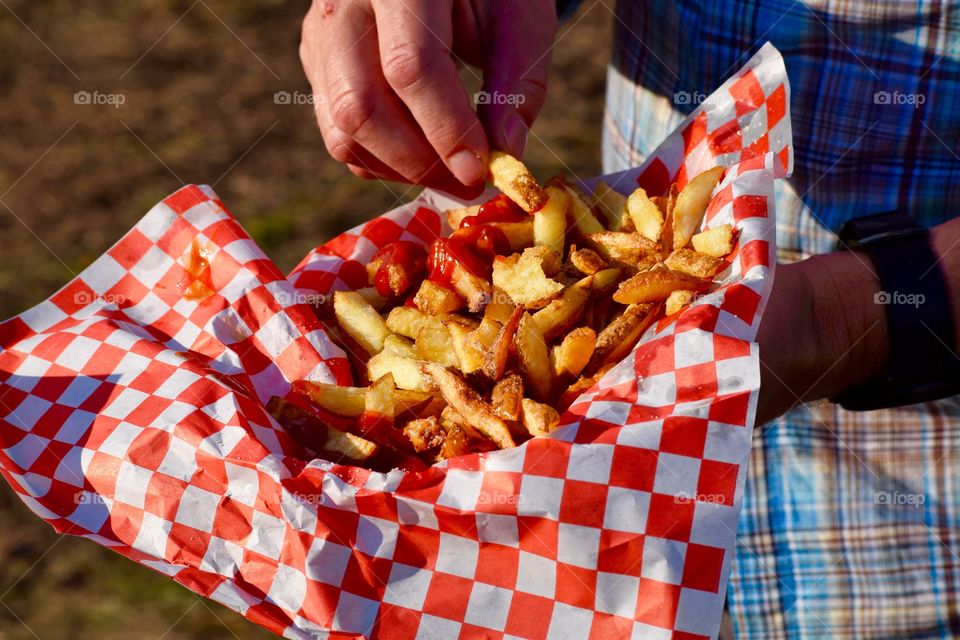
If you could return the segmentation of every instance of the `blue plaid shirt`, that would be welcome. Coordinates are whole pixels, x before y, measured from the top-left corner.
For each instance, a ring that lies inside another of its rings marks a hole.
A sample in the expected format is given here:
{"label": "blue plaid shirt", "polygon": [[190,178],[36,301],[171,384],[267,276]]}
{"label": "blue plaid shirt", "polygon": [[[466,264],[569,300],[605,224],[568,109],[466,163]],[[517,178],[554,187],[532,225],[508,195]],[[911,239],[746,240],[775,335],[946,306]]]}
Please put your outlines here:
{"label": "blue plaid shirt", "polygon": [[[622,0],[617,3],[612,64],[609,68],[604,136],[604,171],[611,172],[638,165],[697,104],[769,40],[782,52],[791,83],[795,173],[777,189],[779,259],[792,260],[836,249],[836,231],[849,218],[903,207],[930,227],[954,216],[960,204],[960,59],[960,3],[947,1],[827,0],[815,4],[784,0]],[[753,451],[730,586],[730,608],[738,638],[960,638],[960,399],[855,415],[826,402],[803,406],[764,428]]]}

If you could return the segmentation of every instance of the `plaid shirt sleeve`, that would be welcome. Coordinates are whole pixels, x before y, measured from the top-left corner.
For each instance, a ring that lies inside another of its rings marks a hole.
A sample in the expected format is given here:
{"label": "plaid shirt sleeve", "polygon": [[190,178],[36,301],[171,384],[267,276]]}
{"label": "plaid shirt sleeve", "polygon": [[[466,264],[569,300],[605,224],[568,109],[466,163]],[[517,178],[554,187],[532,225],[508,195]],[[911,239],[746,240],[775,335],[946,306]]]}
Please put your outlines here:
{"label": "plaid shirt sleeve", "polygon": [[[836,249],[836,232],[849,218],[897,208],[909,209],[920,223],[933,226],[960,212],[960,162],[956,150],[960,141],[960,55],[960,2],[907,2],[836,0],[814,6],[791,0],[622,0],[617,4],[612,62],[608,74],[603,167],[608,172],[637,165],[680,120],[767,40],[783,53],[791,83],[796,168],[793,178],[777,187],[777,236],[780,260],[793,260]],[[738,638],[960,638],[960,450],[960,398],[856,415],[828,403],[804,406],[762,429],[753,453],[731,580],[730,608]]]}

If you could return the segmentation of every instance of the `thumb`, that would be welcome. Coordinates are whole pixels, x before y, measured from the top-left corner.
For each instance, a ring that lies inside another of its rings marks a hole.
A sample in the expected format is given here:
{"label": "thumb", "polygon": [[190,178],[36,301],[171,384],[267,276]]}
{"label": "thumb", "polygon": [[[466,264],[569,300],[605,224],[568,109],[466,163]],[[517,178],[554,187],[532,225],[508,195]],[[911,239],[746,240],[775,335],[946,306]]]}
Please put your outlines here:
{"label": "thumb", "polygon": [[545,102],[549,69],[557,22],[553,2],[542,3],[527,1],[518,3],[498,3],[491,27],[494,35],[488,47],[484,67],[484,81],[482,90],[477,97],[478,113],[493,147],[508,152],[517,157],[522,156],[529,131]]}

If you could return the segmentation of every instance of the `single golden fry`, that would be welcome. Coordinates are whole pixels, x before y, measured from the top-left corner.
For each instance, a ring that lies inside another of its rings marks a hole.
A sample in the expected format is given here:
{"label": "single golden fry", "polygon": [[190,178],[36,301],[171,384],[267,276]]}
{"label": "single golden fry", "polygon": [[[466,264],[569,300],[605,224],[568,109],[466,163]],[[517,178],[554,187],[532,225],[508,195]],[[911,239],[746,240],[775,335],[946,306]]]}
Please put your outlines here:
{"label": "single golden fry", "polygon": [[699,230],[714,190],[723,174],[723,168],[718,166],[704,172],[689,181],[677,198],[673,213],[673,241],[672,246],[674,250],[686,247],[693,235]]}
{"label": "single golden fry", "polygon": [[601,179],[595,187],[594,192],[595,207],[607,221],[607,229],[614,232],[622,230],[623,214],[626,208],[627,198]]}
{"label": "single golden fry", "polygon": [[360,294],[352,291],[336,291],[334,295],[334,312],[341,329],[366,351],[371,355],[379,353],[383,348],[385,338],[390,332],[382,317]]}
{"label": "single golden fry", "polygon": [[537,397],[541,399],[548,399],[552,388],[552,373],[550,368],[548,351],[544,336],[533,317],[525,312],[520,320],[515,337],[515,345],[521,369],[524,374],[526,386],[532,389]]}
{"label": "single golden fry", "polygon": [[513,251],[517,252],[534,245],[535,223],[536,217],[532,219],[519,222],[499,222],[487,223],[487,226],[497,229],[504,235]]}
{"label": "single golden fry", "polygon": [[630,306],[618,317],[605,328],[597,336],[595,349],[586,370],[592,372],[608,364],[615,364],[624,358],[632,349],[643,333],[652,323],[655,317],[655,308],[651,305],[644,304]]}
{"label": "single golden fry", "polygon": [[700,278],[709,279],[715,275],[723,263],[722,259],[685,248],[674,251],[664,263],[671,270]]}
{"label": "single golden fry", "polygon": [[445,366],[459,366],[457,355],[454,349],[454,344],[449,329],[443,324],[439,322],[422,328],[416,339],[416,348],[420,359],[441,364]]}
{"label": "single golden fry", "polygon": [[529,307],[541,307],[563,291],[563,285],[548,277],[547,273],[552,270],[554,274],[559,267],[559,258],[549,247],[539,246],[526,249],[522,254],[514,254],[508,257],[495,257],[493,264],[493,285],[503,291],[516,303]]}
{"label": "single golden fry", "polygon": [[566,288],[562,295],[534,314],[533,319],[545,339],[551,341],[574,326],[584,314],[590,295],[591,288],[597,275],[589,276]]}
{"label": "single golden fry", "polygon": [[446,326],[452,339],[453,351],[457,359],[458,367],[462,372],[468,374],[480,370],[483,365],[484,359],[484,352],[477,349],[471,342],[470,338],[471,331],[466,327],[458,323],[452,322],[448,322]]}
{"label": "single golden fry", "polygon": [[665,305],[665,315],[670,316],[678,312],[691,303],[695,295],[693,291],[687,290],[675,290],[667,297]]}
{"label": "single golden fry", "polygon": [[559,414],[554,408],[527,398],[523,398],[522,403],[522,421],[523,425],[532,436],[544,436],[555,430],[559,423]]}
{"label": "single golden fry", "polygon": [[667,298],[671,292],[678,289],[697,290],[705,285],[704,279],[662,268],[639,273],[621,283],[618,289],[613,296],[614,301],[624,304],[632,304],[658,301]]}
{"label": "single golden fry", "polygon": [[591,233],[598,233],[606,230],[594,214],[590,206],[578,193],[574,188],[569,185],[565,185],[564,188],[571,197],[569,213],[576,229],[584,236]]}
{"label": "single golden fry", "polygon": [[711,256],[721,258],[730,254],[733,250],[734,241],[733,238],[733,228],[730,224],[725,224],[720,226],[705,230],[695,235],[691,239],[691,244],[696,251]]}
{"label": "single golden fry", "polygon": [[577,249],[573,247],[570,253],[570,260],[574,267],[582,273],[586,275],[592,275],[603,269],[607,268],[607,264],[597,253],[592,250],[587,248]]}
{"label": "single golden fry", "polygon": [[421,361],[401,356],[384,350],[370,359],[367,364],[367,375],[370,380],[376,380],[388,374],[392,374],[397,388],[417,391],[430,391],[430,387],[427,381],[423,378],[420,368]]}
{"label": "single golden fry", "polygon": [[511,346],[514,341],[514,337],[524,312],[522,305],[517,305],[507,322],[502,325],[492,345],[487,349],[482,370],[492,381],[499,381],[503,376],[506,368]]}
{"label": "single golden fry", "polygon": [[661,250],[661,258],[664,259],[672,252],[674,244],[674,212],[677,199],[679,195],[679,191],[676,184],[671,185],[668,195],[655,200],[655,202],[661,210],[664,216],[664,221],[663,228],[660,240]]}
{"label": "single golden fry", "polygon": [[429,315],[441,315],[455,311],[465,306],[467,302],[455,291],[431,280],[424,280],[414,298],[414,303],[418,309]]}
{"label": "single golden fry", "polygon": [[533,238],[535,246],[545,246],[551,249],[558,255],[563,255],[567,218],[571,203],[571,197],[565,189],[554,186],[548,186],[544,189],[548,197],[546,205],[534,215],[533,228]]}
{"label": "single golden fry", "polygon": [[551,352],[551,363],[554,374],[557,378],[578,376],[591,359],[595,348],[597,336],[593,329],[586,327],[580,327],[573,330],[565,336],[561,344],[553,346]]}
{"label": "single golden fry", "polygon": [[364,399],[364,415],[372,416],[392,422],[396,414],[395,397],[396,389],[392,373],[386,373],[366,389]]}
{"label": "single golden fry", "polygon": [[386,321],[386,325],[389,331],[416,340],[423,327],[433,326],[437,319],[424,313],[418,309],[404,305],[396,307],[389,312]]}
{"label": "single golden fry", "polygon": [[659,207],[647,195],[644,189],[638,188],[627,199],[626,208],[634,224],[636,231],[653,242],[660,241],[663,232],[664,217]]}
{"label": "single golden fry", "polygon": [[494,387],[491,393],[491,403],[496,414],[509,423],[515,423],[520,420],[521,402],[523,398],[524,388],[521,376],[515,373],[511,373],[500,380]]}
{"label": "single golden fry", "polygon": [[492,407],[481,399],[477,393],[469,387],[461,376],[436,363],[423,364],[423,370],[433,379],[447,403],[466,419],[468,423],[502,448],[514,447],[515,443],[505,422],[493,412]]}
{"label": "single golden fry", "polygon": [[547,196],[537,183],[532,174],[520,160],[506,153],[499,151],[492,151],[489,158],[488,169],[491,182],[519,206],[529,213],[534,213],[542,208],[547,200]]}
{"label": "single golden fry", "polygon": [[397,334],[391,333],[384,339],[384,351],[388,351],[397,355],[409,358],[418,358],[418,353],[412,341]]}
{"label": "single golden fry", "polygon": [[608,262],[625,266],[641,269],[646,269],[656,264],[660,251],[659,245],[638,233],[604,232],[588,234],[587,238],[596,249],[597,253]]}

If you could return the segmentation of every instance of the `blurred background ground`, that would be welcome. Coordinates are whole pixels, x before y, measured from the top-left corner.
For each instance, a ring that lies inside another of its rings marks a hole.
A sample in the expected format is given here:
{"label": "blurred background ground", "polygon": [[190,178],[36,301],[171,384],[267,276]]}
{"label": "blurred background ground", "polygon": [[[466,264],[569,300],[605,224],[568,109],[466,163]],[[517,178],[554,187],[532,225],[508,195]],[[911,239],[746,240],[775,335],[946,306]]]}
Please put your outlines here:
{"label": "blurred background ground", "polygon": [[[362,182],[326,156],[309,105],[275,104],[275,92],[308,92],[298,61],[299,27],[307,3],[281,0],[0,0],[0,316],[6,318],[42,301],[106,250],[155,203],[185,182],[211,184],[264,250],[286,271],[296,264],[310,248],[416,194],[405,186]],[[273,637],[218,605],[202,601],[178,585],[84,540],[58,537],[24,507],[0,481],[0,640],[104,639],[262,638]],[[527,160],[541,178],[566,168],[583,177],[598,173],[605,64],[608,60],[613,0],[587,2],[559,35],[549,101],[528,146]],[[75,93],[124,96],[121,106],[75,103]]]}

